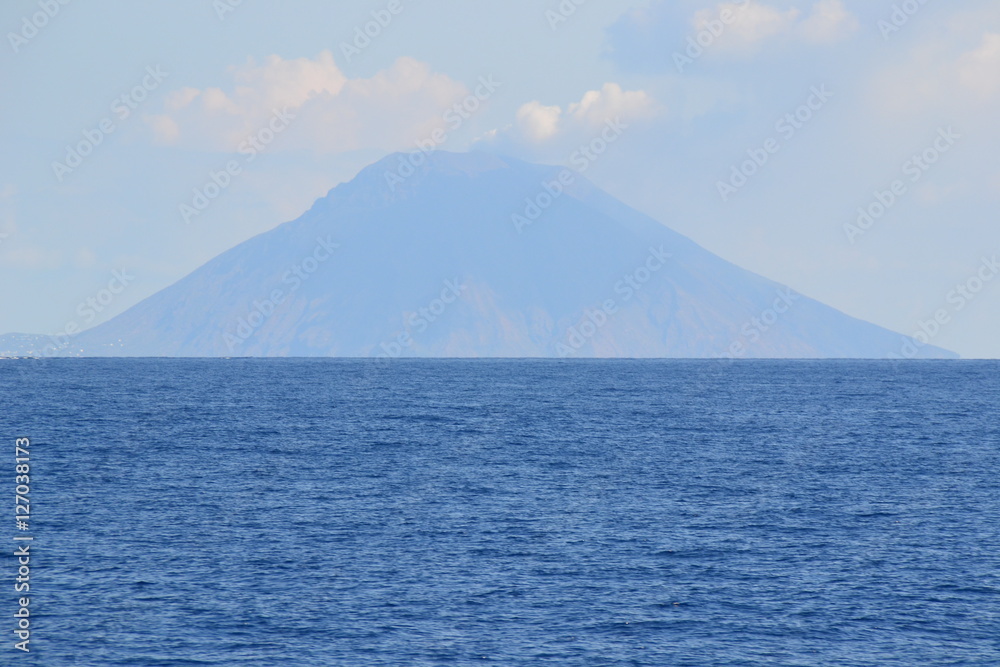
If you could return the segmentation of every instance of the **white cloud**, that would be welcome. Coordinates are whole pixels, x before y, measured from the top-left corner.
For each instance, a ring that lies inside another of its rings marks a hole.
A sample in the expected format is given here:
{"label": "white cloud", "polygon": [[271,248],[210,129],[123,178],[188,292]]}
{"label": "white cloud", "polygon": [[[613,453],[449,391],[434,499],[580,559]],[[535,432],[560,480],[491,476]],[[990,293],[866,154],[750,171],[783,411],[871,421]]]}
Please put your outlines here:
{"label": "white cloud", "polygon": [[735,17],[731,25],[725,28],[719,43],[720,48],[736,51],[749,51],[755,49],[758,44],[775,36],[790,31],[799,15],[799,10],[793,8],[783,12],[769,5],[753,3],[722,3],[715,8],[699,11],[693,18],[694,30],[699,31],[708,29],[710,22],[718,20],[720,16],[731,15]]}
{"label": "white cloud", "polygon": [[617,83],[605,83],[600,91],[587,91],[580,102],[569,104],[568,115],[582,124],[596,127],[615,117],[632,118],[648,117],[654,113],[655,106],[647,93],[641,90],[633,91],[624,91]]}
{"label": "white cloud", "polygon": [[972,220],[989,218],[973,205],[995,200],[1000,190],[994,148],[1000,140],[1000,130],[996,123],[996,109],[1000,101],[1000,12],[991,7],[986,12],[960,12],[955,16],[941,16],[932,24],[914,25],[892,37],[895,47],[884,52],[884,62],[868,72],[859,98],[851,104],[857,122],[865,128],[857,133],[867,143],[861,149],[879,161],[899,160],[898,164],[933,145],[940,129],[960,136],[959,144],[914,188],[916,202],[930,209],[930,205],[946,205],[954,201],[961,212],[955,224],[973,225]]}
{"label": "white cloud", "polygon": [[286,60],[274,54],[259,64],[252,60],[230,70],[231,81],[228,86],[197,89],[186,87],[173,91],[167,96],[162,113],[148,116],[146,121],[158,143],[192,145],[220,150],[234,150],[249,136],[266,127],[275,112],[287,110],[295,115],[289,136],[268,149],[303,148],[332,153],[365,148],[395,150],[408,148],[435,128],[443,126],[442,115],[453,104],[468,94],[466,87],[444,75],[432,72],[429,66],[407,57],[400,58],[390,67],[368,78],[349,79],[338,67],[328,50],[313,59],[303,58]]}
{"label": "white cloud", "polygon": [[599,90],[592,90],[585,93],[579,102],[572,102],[564,109],[559,106],[545,106],[536,100],[522,105],[517,112],[516,129],[521,139],[531,143],[541,143],[562,135],[589,134],[608,121],[618,118],[625,120],[637,120],[654,116],[659,109],[650,96],[643,90],[624,91],[618,83],[608,82]]}
{"label": "white cloud", "polygon": [[31,270],[52,270],[60,268],[62,264],[62,255],[60,251],[43,248],[35,244],[19,243],[0,255],[0,264],[6,268],[21,268]]}
{"label": "white cloud", "polygon": [[245,67],[235,69],[236,93],[241,105],[256,105],[266,110],[272,107],[300,107],[311,98],[324,94],[337,96],[349,81],[337,66],[331,52],[326,51],[319,54],[316,60],[305,58],[286,60],[276,55],[270,55],[262,66],[255,66],[252,58]]}
{"label": "white cloud", "polygon": [[978,46],[956,54],[955,45],[959,43],[975,43],[976,37],[966,37],[962,42],[950,37],[933,40],[922,40],[908,52],[902,53],[898,59],[875,73],[872,78],[873,104],[882,115],[896,116],[903,114],[911,115],[916,108],[924,115],[945,113],[957,120],[977,117],[987,112],[992,123],[995,112],[981,104],[988,100],[995,100],[1000,94],[1000,34],[978,32]]}
{"label": "white cloud", "polygon": [[540,142],[550,138],[558,132],[559,124],[562,114],[562,109],[558,106],[543,106],[539,101],[532,101],[522,106],[517,112],[516,116],[518,128],[525,137],[533,142]]}
{"label": "white cloud", "polygon": [[170,92],[167,96],[165,104],[166,108],[172,111],[176,111],[187,107],[201,92],[196,88],[186,87],[181,89]]}
{"label": "white cloud", "polygon": [[847,37],[859,29],[859,23],[856,17],[845,8],[841,0],[822,0],[813,7],[812,14],[798,25],[797,29],[800,36],[807,42],[821,44],[835,43]]}
{"label": "white cloud", "polygon": [[155,144],[167,145],[176,143],[180,139],[181,133],[180,128],[175,120],[170,115],[144,115],[143,119],[153,131]]}
{"label": "white cloud", "polygon": [[[695,32],[712,31],[719,33],[710,48],[718,53],[737,55],[749,55],[758,51],[766,42],[780,38],[794,38],[811,44],[828,44],[842,40],[858,29],[859,22],[844,6],[841,0],[820,0],[813,5],[809,14],[805,15],[797,8],[782,10],[770,5],[754,2],[727,2],[719,4],[715,8],[698,11],[691,20]],[[724,23],[719,20],[725,16],[732,17]]]}
{"label": "white cloud", "polygon": [[977,49],[967,53],[960,57],[956,64],[956,71],[958,79],[962,86],[976,94],[983,97],[989,97],[1000,91],[1000,34],[994,33],[986,33],[983,38],[981,46]]}

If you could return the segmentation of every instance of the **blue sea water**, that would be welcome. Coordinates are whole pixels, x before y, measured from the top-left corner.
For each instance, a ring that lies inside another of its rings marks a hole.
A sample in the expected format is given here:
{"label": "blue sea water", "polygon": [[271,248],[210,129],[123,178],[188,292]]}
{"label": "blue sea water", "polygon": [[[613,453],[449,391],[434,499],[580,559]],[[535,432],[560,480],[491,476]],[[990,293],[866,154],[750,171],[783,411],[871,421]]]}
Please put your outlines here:
{"label": "blue sea water", "polygon": [[999,665],[1000,649],[1000,364],[989,362],[440,361],[250,360],[82,360],[0,361],[0,427],[7,449],[0,478],[12,487],[14,437],[32,438],[32,653],[13,650],[13,515],[0,536],[6,543],[0,608],[0,665],[503,665]]}

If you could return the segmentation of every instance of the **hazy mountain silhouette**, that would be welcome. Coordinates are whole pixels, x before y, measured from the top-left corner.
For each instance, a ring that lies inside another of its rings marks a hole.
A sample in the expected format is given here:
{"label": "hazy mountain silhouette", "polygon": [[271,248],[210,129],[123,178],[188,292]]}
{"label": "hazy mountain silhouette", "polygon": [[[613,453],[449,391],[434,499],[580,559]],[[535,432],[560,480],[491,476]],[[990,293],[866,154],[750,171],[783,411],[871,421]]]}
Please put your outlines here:
{"label": "hazy mountain silhouette", "polygon": [[[569,171],[481,153],[456,154],[437,151],[405,179],[397,169],[407,155],[395,154],[361,171],[355,179],[337,187],[299,218],[242,243],[113,319],[78,336],[67,351],[90,356],[397,356],[806,357],[882,358],[893,355],[910,356],[909,338],[854,318],[729,263],[619,201]],[[955,357],[941,348],[923,346],[915,357]]]}

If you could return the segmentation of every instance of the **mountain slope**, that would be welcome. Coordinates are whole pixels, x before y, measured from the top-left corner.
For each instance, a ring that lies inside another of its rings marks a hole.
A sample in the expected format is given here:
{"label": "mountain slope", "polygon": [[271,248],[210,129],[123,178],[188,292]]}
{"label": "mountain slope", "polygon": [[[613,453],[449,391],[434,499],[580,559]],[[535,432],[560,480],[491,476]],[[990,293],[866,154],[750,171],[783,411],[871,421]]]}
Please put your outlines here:
{"label": "mountain slope", "polygon": [[[718,258],[686,238],[617,201],[576,175],[555,186],[563,170],[480,153],[460,154],[437,152],[403,182],[386,180],[404,157],[391,155],[330,192],[301,217],[238,245],[179,281],[104,324],[81,334],[72,347],[86,355],[191,356],[403,356],[856,357],[882,358],[900,353],[908,339],[825,306]],[[950,357],[952,353],[926,345],[917,357]]]}

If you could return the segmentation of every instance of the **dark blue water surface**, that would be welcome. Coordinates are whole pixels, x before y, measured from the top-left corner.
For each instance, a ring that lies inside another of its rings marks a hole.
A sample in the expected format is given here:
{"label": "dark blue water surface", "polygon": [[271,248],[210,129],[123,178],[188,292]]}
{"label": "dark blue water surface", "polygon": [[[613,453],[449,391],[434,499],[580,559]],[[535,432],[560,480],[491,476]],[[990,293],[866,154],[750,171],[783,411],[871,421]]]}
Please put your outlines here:
{"label": "dark blue water surface", "polygon": [[1000,364],[988,362],[839,362],[435,361],[227,360],[76,360],[0,361],[0,424],[6,448],[3,497],[13,497],[13,440],[28,435],[32,444],[32,654],[13,650],[13,515],[5,528],[0,664],[87,665],[998,665],[1000,659]]}

